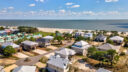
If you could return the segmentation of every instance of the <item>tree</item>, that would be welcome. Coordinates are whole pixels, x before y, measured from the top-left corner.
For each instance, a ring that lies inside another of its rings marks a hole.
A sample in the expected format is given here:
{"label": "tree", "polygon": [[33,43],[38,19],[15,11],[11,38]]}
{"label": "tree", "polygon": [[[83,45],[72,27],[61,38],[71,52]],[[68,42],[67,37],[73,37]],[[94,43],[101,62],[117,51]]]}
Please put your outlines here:
{"label": "tree", "polygon": [[61,36],[56,36],[54,39],[58,41],[60,45],[61,43],[62,45],[62,40],[63,40],[65,39]]}
{"label": "tree", "polygon": [[16,53],[16,50],[11,46],[7,46],[7,47],[3,49],[3,55],[7,57],[12,56],[13,53]]}
{"label": "tree", "polygon": [[25,40],[23,39],[20,39],[14,43],[19,44]]}
{"label": "tree", "polygon": [[72,34],[66,33],[65,32],[64,36],[66,40],[68,40],[72,38]]}
{"label": "tree", "polygon": [[32,41],[36,41],[37,40],[33,37],[32,37],[28,40]]}
{"label": "tree", "polygon": [[85,38],[81,36],[77,36],[79,37],[75,38],[76,41],[85,40]]}
{"label": "tree", "polygon": [[107,40],[107,43],[112,44],[113,44],[115,43],[111,40]]}
{"label": "tree", "polygon": [[88,50],[88,54],[86,55],[90,56],[94,54],[97,50],[95,46],[88,48],[87,52]]}

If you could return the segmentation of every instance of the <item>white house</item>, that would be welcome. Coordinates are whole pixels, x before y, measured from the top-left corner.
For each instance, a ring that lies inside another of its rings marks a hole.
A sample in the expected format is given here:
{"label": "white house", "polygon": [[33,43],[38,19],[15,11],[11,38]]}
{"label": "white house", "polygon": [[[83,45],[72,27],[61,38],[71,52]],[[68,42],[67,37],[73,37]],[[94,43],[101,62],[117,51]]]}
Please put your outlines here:
{"label": "white house", "polygon": [[75,33],[75,37],[84,36],[85,33],[81,31],[79,31]]}
{"label": "white house", "polygon": [[20,66],[16,68],[11,72],[38,72],[37,68],[35,67],[37,66]]}
{"label": "white house", "polygon": [[55,55],[59,55],[63,58],[67,58],[68,60],[69,56],[72,56],[76,54],[76,52],[74,50],[66,48],[61,48],[60,50],[55,52]]}
{"label": "white house", "polygon": [[47,36],[43,37],[44,39],[53,40],[55,38],[52,36]]}
{"label": "white house", "polygon": [[115,52],[119,52],[120,48],[120,46],[115,46],[111,44],[107,43],[102,45],[96,48],[100,49],[98,50],[106,51],[112,49],[117,51]]}
{"label": "white house", "polygon": [[72,44],[72,49],[76,51],[76,53],[84,55],[88,54],[87,53],[87,49],[90,47],[92,46],[87,43],[88,42],[82,41],[78,41],[80,42],[76,42],[73,46]]}
{"label": "white house", "polygon": [[64,58],[62,58],[58,55],[56,56],[51,56],[47,63],[47,70],[50,72],[67,72],[69,69],[69,60]]}
{"label": "white house", "polygon": [[93,34],[91,33],[85,33],[84,36],[86,38],[92,38],[93,36]]}
{"label": "white house", "polygon": [[101,68],[100,68],[95,72],[113,72],[108,70],[107,69]]}
{"label": "white house", "polygon": [[122,43],[124,39],[123,37],[118,36],[114,36],[109,39],[115,42]]}

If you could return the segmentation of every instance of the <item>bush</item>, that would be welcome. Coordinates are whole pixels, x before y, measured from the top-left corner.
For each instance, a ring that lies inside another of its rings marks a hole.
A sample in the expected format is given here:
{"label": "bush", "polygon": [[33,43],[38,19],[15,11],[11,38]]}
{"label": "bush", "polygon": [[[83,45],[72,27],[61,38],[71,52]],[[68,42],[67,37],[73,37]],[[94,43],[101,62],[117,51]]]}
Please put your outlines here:
{"label": "bush", "polygon": [[126,53],[122,52],[121,51],[120,56],[124,56],[125,54]]}
{"label": "bush", "polygon": [[40,59],[40,62],[45,63],[48,61],[48,58],[44,56]]}
{"label": "bush", "polygon": [[19,27],[18,28],[20,32],[33,33],[38,32],[38,29],[33,27],[21,26]]}

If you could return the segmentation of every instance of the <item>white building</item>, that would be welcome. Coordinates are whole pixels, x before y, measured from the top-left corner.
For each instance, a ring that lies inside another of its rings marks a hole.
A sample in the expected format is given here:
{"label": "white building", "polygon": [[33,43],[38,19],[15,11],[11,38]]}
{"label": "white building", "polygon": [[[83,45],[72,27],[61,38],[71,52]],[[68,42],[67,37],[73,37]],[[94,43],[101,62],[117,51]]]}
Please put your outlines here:
{"label": "white building", "polygon": [[76,51],[76,53],[83,54],[81,55],[86,55],[87,53],[87,49],[92,46],[87,43],[88,42],[82,41],[78,41],[80,42],[76,42],[73,46],[72,44],[72,49]]}
{"label": "white building", "polygon": [[124,39],[123,37],[118,36],[114,36],[109,39],[115,42],[122,43]]}

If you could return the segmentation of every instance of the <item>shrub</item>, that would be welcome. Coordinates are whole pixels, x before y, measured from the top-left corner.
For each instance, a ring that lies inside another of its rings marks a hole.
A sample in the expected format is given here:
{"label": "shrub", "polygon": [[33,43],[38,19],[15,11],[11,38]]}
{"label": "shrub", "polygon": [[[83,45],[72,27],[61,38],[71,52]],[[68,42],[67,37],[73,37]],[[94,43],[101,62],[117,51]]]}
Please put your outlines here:
{"label": "shrub", "polygon": [[13,53],[16,53],[16,50],[11,46],[7,46],[7,47],[3,49],[3,55],[7,57],[12,56]]}
{"label": "shrub", "polygon": [[122,52],[121,51],[120,56],[124,56],[125,54],[126,53]]}
{"label": "shrub", "polygon": [[48,61],[48,58],[44,56],[40,59],[40,62],[45,63]]}

